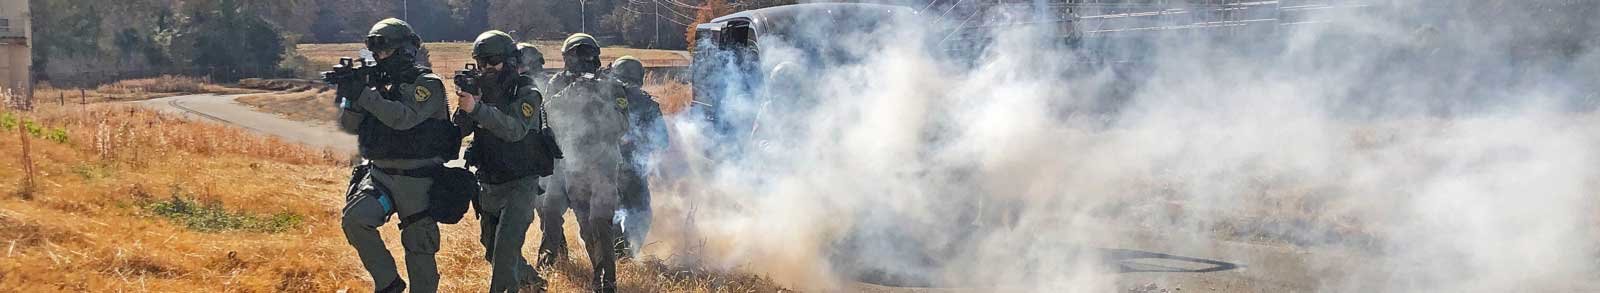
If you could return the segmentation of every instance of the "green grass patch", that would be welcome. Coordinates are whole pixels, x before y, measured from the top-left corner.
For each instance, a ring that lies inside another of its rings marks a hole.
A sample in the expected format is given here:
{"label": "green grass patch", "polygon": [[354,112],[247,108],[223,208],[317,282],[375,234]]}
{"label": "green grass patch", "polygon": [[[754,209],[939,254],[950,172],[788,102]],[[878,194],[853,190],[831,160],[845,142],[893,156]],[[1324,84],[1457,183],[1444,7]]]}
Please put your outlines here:
{"label": "green grass patch", "polygon": [[73,166],[71,171],[86,180],[91,180],[111,177],[113,170],[108,166],[100,164],[90,163],[80,163]]}
{"label": "green grass patch", "polygon": [[9,130],[14,128],[20,123],[20,119],[16,116],[9,112],[0,113],[0,128],[5,128],[3,129]]}
{"label": "green grass patch", "polygon": [[48,128],[39,124],[34,121],[28,121],[9,112],[0,113],[0,127],[6,130],[10,130],[20,126],[26,129],[28,133],[32,136],[64,144],[69,140],[67,130],[63,128]]}
{"label": "green grass patch", "polygon": [[136,204],[150,214],[162,217],[183,225],[191,230],[202,232],[244,231],[266,233],[277,233],[287,231],[296,227],[304,221],[303,217],[294,213],[282,212],[266,215],[227,210],[220,202],[203,202],[181,195],[181,191],[176,190],[170,198],[162,200],[143,200]]}

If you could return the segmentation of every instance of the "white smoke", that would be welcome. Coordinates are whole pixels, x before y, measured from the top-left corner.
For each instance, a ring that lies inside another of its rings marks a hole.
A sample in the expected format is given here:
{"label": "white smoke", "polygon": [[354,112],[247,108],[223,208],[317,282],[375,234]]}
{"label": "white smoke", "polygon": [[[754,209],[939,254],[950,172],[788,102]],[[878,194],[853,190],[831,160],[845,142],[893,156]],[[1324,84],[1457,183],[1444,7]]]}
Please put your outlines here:
{"label": "white smoke", "polygon": [[[1518,6],[1394,2],[1329,18],[1330,22],[1253,37],[1164,37],[1114,50],[1138,58],[1097,63],[1081,62],[1096,53],[1038,36],[1061,34],[1057,27],[1003,27],[971,66],[918,40],[943,37],[921,16],[873,20],[876,30],[856,35],[836,28],[869,25],[816,17],[800,36],[832,39],[846,57],[756,89],[723,88],[732,99],[718,105],[726,118],[761,127],[728,130],[743,136],[719,135],[703,122],[679,116],[674,125],[675,152],[688,154],[691,167],[656,181],[656,220],[662,253],[706,265],[757,272],[799,289],[840,290],[855,282],[1051,291],[1108,291],[1150,277],[1180,283],[1188,278],[1126,274],[1137,258],[1162,258],[1266,279],[1233,290],[1370,292],[1377,291],[1562,291],[1596,287],[1600,184],[1600,117],[1594,114],[1600,62],[1593,21],[1560,9],[1582,6],[1534,1]],[[781,39],[763,39],[758,76],[785,62],[802,63],[806,48]],[[1538,16],[1526,19],[1477,19],[1487,8]],[[1037,5],[1010,14],[1022,18],[1043,10]],[[1562,27],[1551,25],[1550,18],[1580,20]],[[749,75],[729,74],[715,77],[733,83]],[[721,73],[741,72],[731,63]]]}

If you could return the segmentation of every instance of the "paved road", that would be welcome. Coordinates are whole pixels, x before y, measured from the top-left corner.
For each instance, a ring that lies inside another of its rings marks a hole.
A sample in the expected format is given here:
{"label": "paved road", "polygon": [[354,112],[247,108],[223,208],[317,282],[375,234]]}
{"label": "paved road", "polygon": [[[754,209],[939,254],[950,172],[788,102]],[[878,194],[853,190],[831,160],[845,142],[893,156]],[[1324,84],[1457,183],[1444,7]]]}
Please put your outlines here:
{"label": "paved road", "polygon": [[286,140],[322,148],[351,153],[355,152],[356,140],[355,136],[341,132],[332,123],[295,121],[274,114],[259,112],[249,106],[239,103],[234,99],[243,95],[198,94],[139,101],[138,104],[165,112],[182,115],[189,118],[211,120],[240,127],[251,131],[279,137]]}

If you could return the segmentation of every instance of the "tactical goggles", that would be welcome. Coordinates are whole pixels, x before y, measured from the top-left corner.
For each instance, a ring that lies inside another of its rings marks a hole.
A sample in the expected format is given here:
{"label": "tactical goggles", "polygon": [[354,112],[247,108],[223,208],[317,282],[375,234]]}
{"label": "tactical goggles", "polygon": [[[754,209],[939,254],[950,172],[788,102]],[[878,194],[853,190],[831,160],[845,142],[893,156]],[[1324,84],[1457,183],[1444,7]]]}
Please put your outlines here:
{"label": "tactical goggles", "polygon": [[366,47],[370,50],[375,51],[383,50],[392,49],[393,47],[391,43],[392,40],[387,40],[384,36],[375,34],[367,36],[365,43]]}
{"label": "tactical goggles", "polygon": [[507,60],[506,56],[500,55],[494,55],[490,56],[475,57],[476,61],[481,65],[490,66],[494,66],[502,64]]}
{"label": "tactical goggles", "polygon": [[564,52],[564,55],[571,56],[581,57],[585,57],[600,56],[600,50],[596,47],[588,45],[579,45],[575,46]]}

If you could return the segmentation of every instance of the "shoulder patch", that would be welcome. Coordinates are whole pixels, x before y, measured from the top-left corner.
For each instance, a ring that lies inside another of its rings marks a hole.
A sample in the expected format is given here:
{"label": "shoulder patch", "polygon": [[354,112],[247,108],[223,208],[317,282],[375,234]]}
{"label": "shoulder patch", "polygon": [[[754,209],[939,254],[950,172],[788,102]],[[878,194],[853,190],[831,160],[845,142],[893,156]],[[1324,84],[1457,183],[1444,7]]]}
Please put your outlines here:
{"label": "shoulder patch", "polygon": [[617,98],[616,101],[618,107],[623,109],[627,109],[629,105],[629,100],[625,97],[621,97],[623,98]]}
{"label": "shoulder patch", "polygon": [[428,100],[432,95],[432,91],[425,86],[415,86],[415,101],[420,102],[424,102]]}
{"label": "shoulder patch", "polygon": [[531,118],[535,112],[535,109],[532,104],[527,102],[523,102],[521,106],[521,111],[525,118]]}

